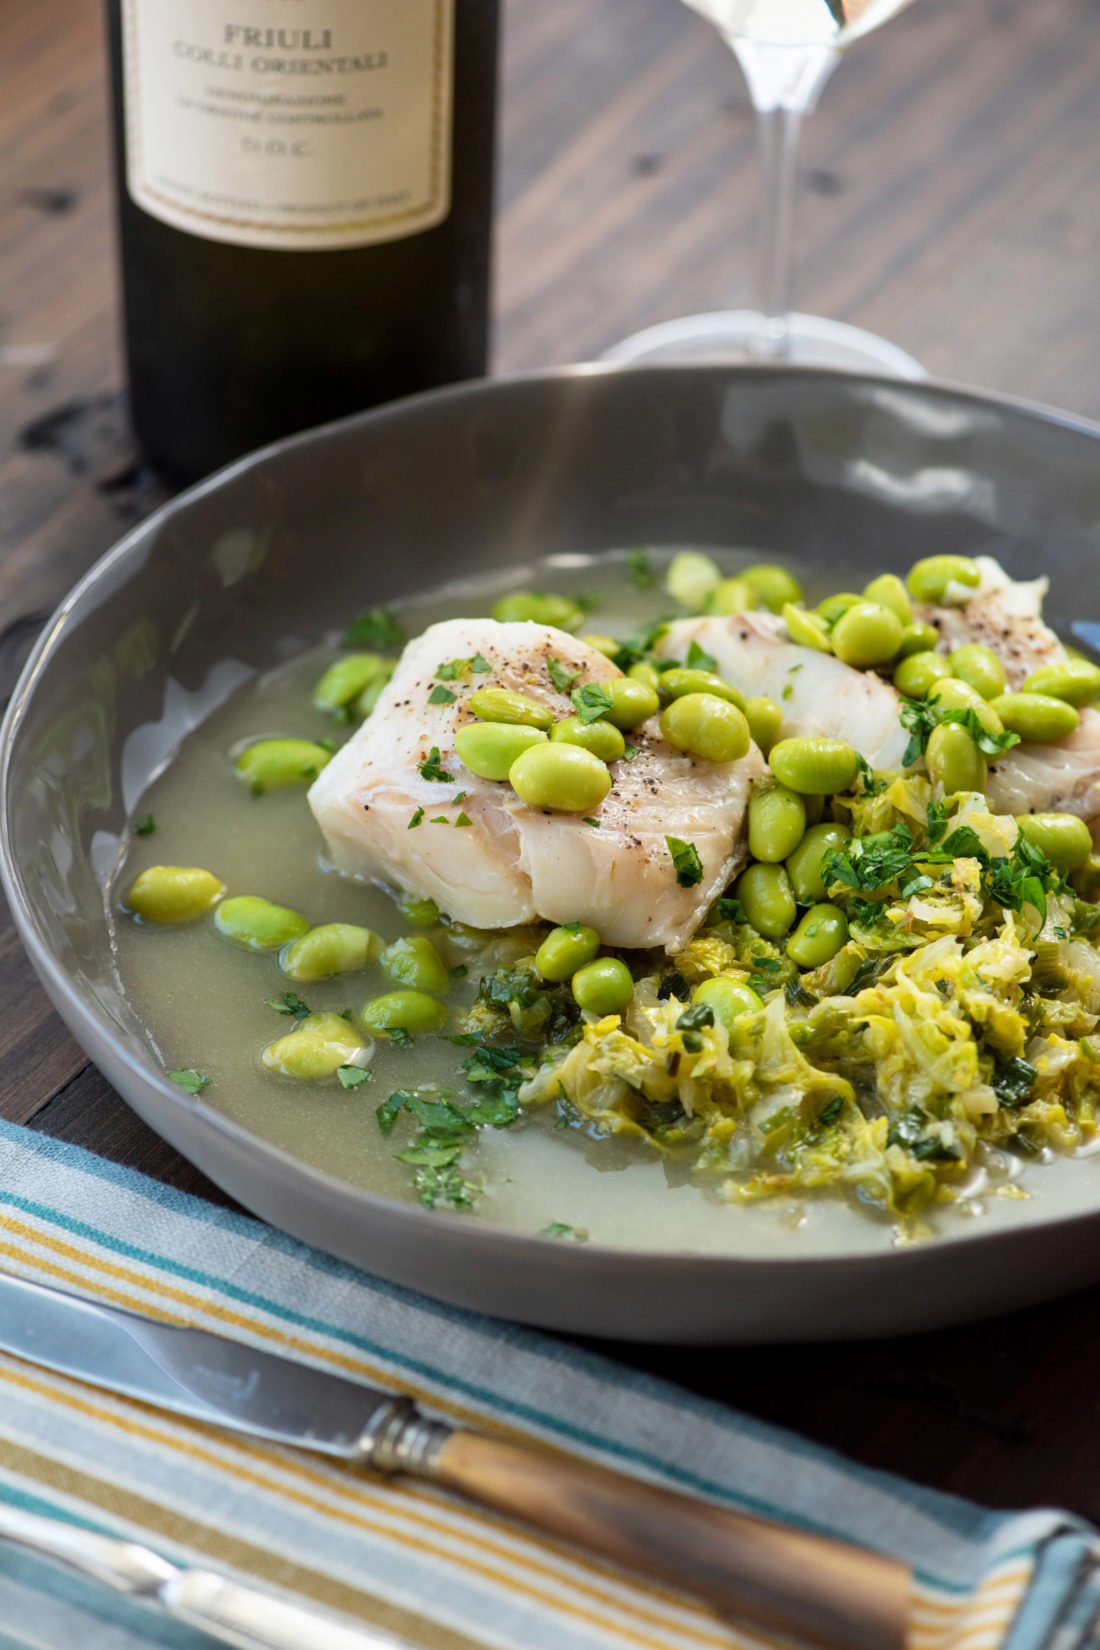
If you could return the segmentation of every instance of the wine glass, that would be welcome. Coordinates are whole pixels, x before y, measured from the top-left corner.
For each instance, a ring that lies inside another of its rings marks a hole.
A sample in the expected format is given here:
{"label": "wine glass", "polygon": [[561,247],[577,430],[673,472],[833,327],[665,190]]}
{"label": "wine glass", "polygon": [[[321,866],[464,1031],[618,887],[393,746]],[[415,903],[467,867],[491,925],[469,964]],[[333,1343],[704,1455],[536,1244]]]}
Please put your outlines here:
{"label": "wine glass", "polygon": [[920,365],[900,348],[864,330],[840,322],[790,312],[792,226],[798,142],[802,120],[811,112],[842,51],[900,11],[910,0],[684,0],[715,25],[740,62],[757,117],[763,182],[763,223],[756,308],[698,314],[660,323],[634,334],[604,352],[603,359],[620,362],[745,357],[759,361],[874,371],[911,379],[926,376]]}

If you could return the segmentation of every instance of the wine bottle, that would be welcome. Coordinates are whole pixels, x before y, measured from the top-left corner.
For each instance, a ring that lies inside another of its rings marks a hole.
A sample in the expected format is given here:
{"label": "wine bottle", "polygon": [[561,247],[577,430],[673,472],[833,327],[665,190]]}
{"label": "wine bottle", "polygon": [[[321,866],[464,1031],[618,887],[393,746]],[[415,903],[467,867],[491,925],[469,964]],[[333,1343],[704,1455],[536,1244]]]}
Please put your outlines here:
{"label": "wine bottle", "polygon": [[485,371],[499,0],[107,0],[114,111],[125,336],[132,417],[146,456],[174,480],[194,479],[266,441],[383,401]]}

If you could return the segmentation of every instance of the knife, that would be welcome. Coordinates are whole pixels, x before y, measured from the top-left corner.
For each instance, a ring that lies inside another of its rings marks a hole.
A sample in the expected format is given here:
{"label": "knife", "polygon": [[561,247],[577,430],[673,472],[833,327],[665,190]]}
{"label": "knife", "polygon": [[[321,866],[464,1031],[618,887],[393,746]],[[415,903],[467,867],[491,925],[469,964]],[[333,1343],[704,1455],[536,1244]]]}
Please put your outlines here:
{"label": "knife", "polygon": [[904,1650],[913,1582],[907,1566],[867,1550],[733,1511],[577,1460],[454,1428],[421,1415],[411,1400],[197,1329],[169,1325],[11,1275],[0,1274],[0,1348],[26,1360],[179,1415],[336,1458],[375,1472],[423,1478],[698,1597],[730,1615],[774,1629],[824,1650]]}

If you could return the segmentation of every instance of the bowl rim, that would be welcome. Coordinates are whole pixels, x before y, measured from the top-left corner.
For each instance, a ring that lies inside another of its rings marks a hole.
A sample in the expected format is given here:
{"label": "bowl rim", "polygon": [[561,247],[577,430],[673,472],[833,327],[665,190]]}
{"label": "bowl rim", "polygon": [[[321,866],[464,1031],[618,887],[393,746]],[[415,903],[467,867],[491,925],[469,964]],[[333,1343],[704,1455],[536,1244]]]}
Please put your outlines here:
{"label": "bowl rim", "polygon": [[181,1090],[142,1056],[86,1001],[39,931],[13,849],[11,771],[14,748],[37,684],[75,612],[102,581],[132,558],[169,521],[212,493],[288,451],[319,445],[348,430],[366,430],[448,402],[505,395],[517,387],[641,374],[771,383],[777,373],[818,383],[840,380],[877,390],[1003,410],[1100,441],[1100,422],[1019,396],[931,378],[917,381],[824,368],[712,362],[582,363],[529,369],[446,385],[312,427],[249,452],[169,498],[107,549],[76,581],[50,615],[20,673],[0,724],[0,880],[28,958],[56,1007],[59,998],[66,1004],[65,1021],[80,1028],[77,1040],[86,1054],[85,1036],[106,1040],[130,1076],[208,1133],[248,1152],[283,1177],[288,1173],[316,1194],[367,1204],[385,1218],[423,1231],[458,1236],[474,1250],[497,1251],[505,1244],[523,1258],[552,1256],[565,1273],[582,1274],[607,1267],[681,1270],[686,1264],[714,1276],[742,1270],[773,1273],[793,1268],[801,1275],[921,1267],[929,1257],[1023,1240],[1038,1227],[1070,1232],[1098,1220],[1100,1209],[1046,1215],[1021,1227],[935,1233],[915,1244],[854,1251],[823,1250],[799,1255],[709,1252],[600,1243],[568,1244],[360,1188],[306,1162]]}

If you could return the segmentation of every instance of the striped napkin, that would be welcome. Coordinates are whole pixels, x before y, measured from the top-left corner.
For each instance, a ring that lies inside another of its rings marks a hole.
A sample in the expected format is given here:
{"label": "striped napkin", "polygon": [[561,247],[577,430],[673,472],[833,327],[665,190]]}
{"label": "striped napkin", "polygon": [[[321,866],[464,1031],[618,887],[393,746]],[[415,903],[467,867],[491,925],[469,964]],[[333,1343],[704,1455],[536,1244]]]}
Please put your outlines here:
{"label": "striped napkin", "polygon": [[[226,1212],[67,1145],[0,1123],[0,1266],[176,1323],[197,1325],[371,1383],[402,1389],[445,1419],[551,1446],[719,1503],[880,1548],[906,1559],[917,1572],[911,1650],[1070,1650],[1100,1645],[1100,1550],[1090,1530],[1057,1511],[1002,1516],[859,1468],[800,1440],[537,1334],[472,1316],[371,1278],[250,1218]],[[15,1506],[149,1544],[175,1562],[212,1566],[344,1619],[377,1625],[425,1650],[762,1650],[766,1636],[732,1627],[701,1606],[422,1484],[370,1479],[339,1465],[169,1417],[0,1356],[0,1498]],[[134,1650],[150,1644],[209,1650],[209,1639],[30,1556],[0,1547],[0,1650],[30,1646],[61,1650]]]}

